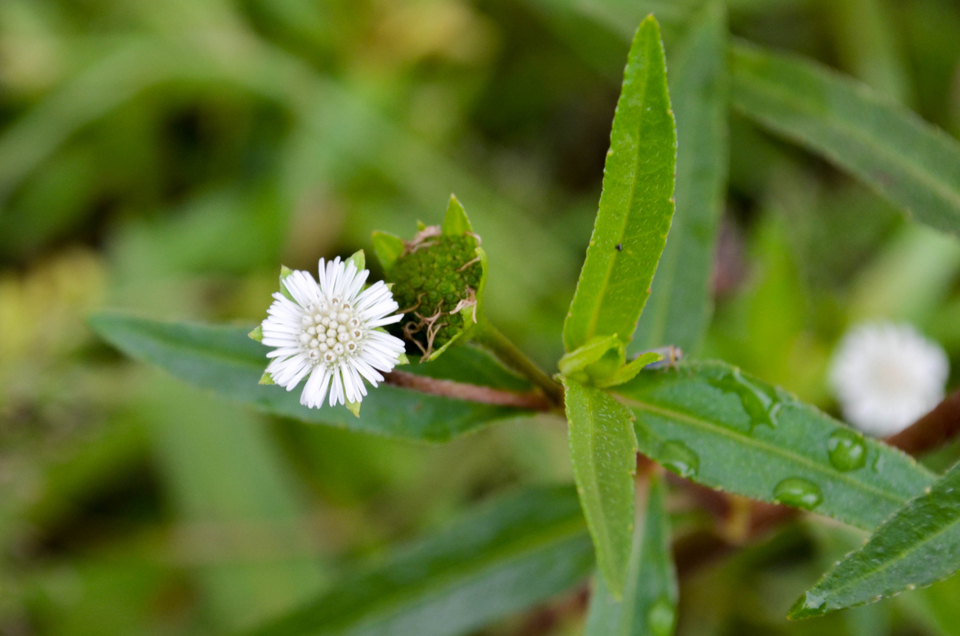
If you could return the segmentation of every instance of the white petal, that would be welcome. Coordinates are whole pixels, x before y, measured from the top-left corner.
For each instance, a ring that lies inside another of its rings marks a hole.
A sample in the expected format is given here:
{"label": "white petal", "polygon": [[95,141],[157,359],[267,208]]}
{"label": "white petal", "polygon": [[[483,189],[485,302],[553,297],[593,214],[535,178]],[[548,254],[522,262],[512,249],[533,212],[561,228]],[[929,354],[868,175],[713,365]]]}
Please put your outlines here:
{"label": "white petal", "polygon": [[385,325],[397,323],[403,318],[403,314],[395,314],[397,315],[388,316],[375,320],[367,322],[366,324],[368,328],[373,328],[380,327]]}
{"label": "white petal", "polygon": [[362,289],[369,275],[369,270],[364,269],[356,273],[349,285],[346,286],[345,291],[345,296],[353,301]]}
{"label": "white petal", "polygon": [[300,403],[311,408],[319,408],[322,404],[324,398],[326,393],[331,373],[324,366],[318,365],[313,369],[301,395]]}
{"label": "white petal", "polygon": [[300,270],[295,270],[284,279],[283,283],[298,304],[302,307],[306,307],[312,304],[316,304],[319,300],[320,292],[318,285],[310,273]]}
{"label": "white petal", "polygon": [[341,375],[338,370],[334,369],[332,375],[329,399],[329,405],[334,406],[345,403],[344,398],[343,385]]}
{"label": "white petal", "polygon": [[375,387],[384,380],[384,376],[382,375],[362,358],[354,358],[353,363],[354,367],[358,370],[361,375]]}

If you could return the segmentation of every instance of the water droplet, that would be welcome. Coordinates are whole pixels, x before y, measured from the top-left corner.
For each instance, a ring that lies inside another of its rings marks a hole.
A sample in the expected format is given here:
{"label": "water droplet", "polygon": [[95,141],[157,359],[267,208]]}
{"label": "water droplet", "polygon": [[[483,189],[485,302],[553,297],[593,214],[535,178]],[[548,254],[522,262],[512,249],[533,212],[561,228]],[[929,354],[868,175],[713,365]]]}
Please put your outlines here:
{"label": "water droplet", "polygon": [[825,595],[819,595],[808,592],[804,595],[803,604],[806,609],[818,609],[824,605],[825,599]]}
{"label": "water droplet", "polygon": [[812,510],[822,502],[822,492],[817,485],[803,478],[789,478],[783,480],[775,487],[773,495],[775,500],[779,503],[808,510]]}
{"label": "water droplet", "polygon": [[846,472],[858,469],[864,466],[866,462],[867,448],[862,436],[853,431],[846,429],[839,429],[828,438],[828,447],[830,462],[839,471]]}
{"label": "water droplet", "polygon": [[651,632],[656,636],[671,636],[674,631],[674,627],[676,620],[676,611],[673,605],[667,597],[662,597],[650,607],[647,616],[647,621]]}
{"label": "water droplet", "polygon": [[739,397],[743,408],[751,420],[751,429],[758,425],[766,425],[772,427],[777,426],[777,417],[782,405],[773,387],[763,387],[745,378],[739,368],[734,368],[731,373],[719,378],[709,380],[710,384],[726,393],[734,393]]}
{"label": "water droplet", "polygon": [[697,474],[699,467],[699,457],[691,449],[681,442],[677,441],[668,441],[662,447],[659,459],[659,463],[669,470],[683,477],[691,477]]}
{"label": "water droplet", "polygon": [[885,460],[885,453],[878,453],[877,456],[872,465],[872,469],[876,472],[882,472]]}

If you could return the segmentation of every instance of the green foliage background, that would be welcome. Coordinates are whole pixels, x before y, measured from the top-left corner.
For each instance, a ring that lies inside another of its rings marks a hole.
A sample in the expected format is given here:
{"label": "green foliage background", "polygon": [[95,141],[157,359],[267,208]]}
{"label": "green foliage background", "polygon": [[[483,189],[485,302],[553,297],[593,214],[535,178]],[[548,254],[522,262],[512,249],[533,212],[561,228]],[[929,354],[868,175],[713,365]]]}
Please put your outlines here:
{"label": "green foliage background", "polygon": [[[490,257],[485,306],[493,321],[545,365],[560,358],[562,325],[592,227],[629,37],[650,10],[663,26],[669,66],[688,62],[675,48],[699,8],[697,0],[153,0],[0,1],[0,634],[205,634],[244,631],[354,579],[389,593],[374,576],[355,573],[412,540],[434,534],[480,502],[528,485],[572,482],[564,423],[549,416],[490,426],[445,445],[417,444],[257,414],[122,358],[87,328],[86,316],[105,307],[139,310],[154,317],[249,324],[262,320],[280,263],[313,270],[318,258],[367,248],[374,228],[407,236],[417,220],[438,223],[452,191],[463,201]],[[719,357],[834,413],[823,379],[829,352],[848,323],[879,318],[910,321],[946,346],[955,364],[960,361],[960,245],[926,227],[906,224],[890,204],[815,156],[764,133],[740,113],[756,106],[736,101],[729,123],[729,178],[713,285],[717,306],[700,357]],[[960,6],[948,0],[729,0],[731,33],[774,49],[795,51],[859,78],[955,136],[960,134]],[[679,634],[960,634],[960,582],[952,580],[875,605],[801,624],[783,619],[791,604],[828,566],[863,540],[856,532],[808,519],[680,581]],[[579,634],[585,621],[581,583],[590,559],[582,520],[570,519],[571,492],[550,490],[536,531],[555,538],[531,569],[559,560],[569,564],[565,589],[530,590],[535,609],[512,607],[504,594],[505,617],[466,616],[461,628],[487,634]],[[487,513],[491,536],[470,538],[478,558],[464,573],[439,539],[416,548],[436,557],[437,573],[493,586],[480,573],[526,539],[498,534],[500,509]],[[675,492],[667,500],[678,533],[710,524]],[[957,458],[950,447],[926,461],[939,470]]]}

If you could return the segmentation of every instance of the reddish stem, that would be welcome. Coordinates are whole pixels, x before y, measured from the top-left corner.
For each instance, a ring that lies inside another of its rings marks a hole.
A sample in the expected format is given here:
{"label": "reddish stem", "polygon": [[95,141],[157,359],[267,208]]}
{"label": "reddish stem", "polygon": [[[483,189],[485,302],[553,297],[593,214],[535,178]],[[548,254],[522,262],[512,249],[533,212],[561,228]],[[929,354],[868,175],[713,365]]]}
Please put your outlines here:
{"label": "reddish stem", "polygon": [[394,371],[386,374],[386,384],[414,390],[422,393],[481,403],[542,411],[549,411],[553,408],[550,402],[541,392],[517,392],[446,380],[432,378],[401,371]]}

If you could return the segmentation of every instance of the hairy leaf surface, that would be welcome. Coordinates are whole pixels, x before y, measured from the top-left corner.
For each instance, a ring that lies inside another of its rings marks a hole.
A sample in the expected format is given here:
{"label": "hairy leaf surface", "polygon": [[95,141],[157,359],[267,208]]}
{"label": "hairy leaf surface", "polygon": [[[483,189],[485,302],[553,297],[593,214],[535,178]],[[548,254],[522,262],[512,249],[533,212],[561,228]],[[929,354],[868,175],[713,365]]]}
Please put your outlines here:
{"label": "hairy leaf surface", "polygon": [[669,636],[674,633],[676,623],[678,592],[676,573],[672,558],[668,515],[664,509],[665,488],[661,478],[654,477],[650,480],[644,522],[635,533],[626,584],[622,601],[618,602],[611,596],[602,579],[596,581],[589,608],[585,636]]}
{"label": "hairy leaf surface", "polygon": [[674,210],[673,196],[676,160],[676,131],[667,88],[665,59],[658,23],[651,15],[640,26],[632,43],[611,134],[611,143],[604,170],[603,187],[595,225],[574,298],[564,325],[564,343],[568,352],[577,349],[596,336],[619,335],[624,343],[628,342],[650,292],[650,285],[664,246]]}
{"label": "hairy leaf surface", "polygon": [[631,412],[601,389],[583,386],[565,377],[565,400],[569,431],[570,454],[578,491],[596,551],[598,564],[609,591],[616,598],[620,598],[623,590],[631,548],[635,509],[635,489],[634,480],[637,446]]}
{"label": "hairy leaf surface", "polygon": [[727,29],[725,8],[721,2],[709,2],[691,25],[684,39],[671,54],[669,86],[677,123],[678,151],[676,170],[676,211],[652,286],[652,293],[640,318],[631,347],[632,352],[668,345],[678,346],[689,355],[697,351],[712,312],[712,277],[717,229],[724,205],[729,158],[727,134],[729,79],[727,63]]}
{"label": "hairy leaf surface", "polygon": [[843,560],[797,602],[790,614],[791,618],[803,618],[820,615],[836,610],[866,604],[916,587],[929,585],[946,578],[960,569],[960,465],[956,465],[927,491],[911,501],[877,529],[866,545]]}

